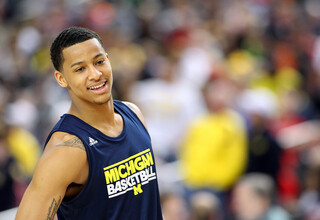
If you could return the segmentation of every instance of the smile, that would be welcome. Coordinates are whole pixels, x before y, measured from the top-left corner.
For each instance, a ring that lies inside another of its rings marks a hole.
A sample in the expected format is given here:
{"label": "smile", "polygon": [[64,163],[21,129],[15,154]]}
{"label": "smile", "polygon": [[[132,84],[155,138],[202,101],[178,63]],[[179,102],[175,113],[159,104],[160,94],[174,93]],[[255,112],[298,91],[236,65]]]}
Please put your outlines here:
{"label": "smile", "polygon": [[100,88],[106,85],[107,82],[105,82],[99,85],[95,86],[94,86],[87,88],[90,90],[95,90]]}

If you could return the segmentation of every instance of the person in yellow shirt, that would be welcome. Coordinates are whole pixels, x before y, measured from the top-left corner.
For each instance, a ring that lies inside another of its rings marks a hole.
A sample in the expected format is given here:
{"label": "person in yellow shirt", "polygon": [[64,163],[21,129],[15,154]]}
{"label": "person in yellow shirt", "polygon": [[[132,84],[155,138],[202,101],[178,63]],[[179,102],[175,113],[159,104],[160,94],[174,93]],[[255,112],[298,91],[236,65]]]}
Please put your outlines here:
{"label": "person in yellow shirt", "polygon": [[182,146],[180,154],[181,168],[181,172],[183,179],[183,183],[188,191],[187,196],[202,190],[209,190],[218,196],[223,204],[225,197],[224,193],[228,191],[243,173],[247,162],[247,139],[245,126],[242,117],[235,111],[230,108],[231,104],[236,93],[236,88],[231,80],[223,78],[219,78],[214,80],[211,79],[204,88],[204,97],[208,107],[208,112],[207,114],[195,119],[189,128]]}
{"label": "person in yellow shirt", "polygon": [[33,134],[25,129],[21,127],[17,126],[10,126],[9,132],[8,134],[7,141],[9,148],[10,154],[15,158],[18,163],[19,169],[26,178],[31,178],[35,168],[37,162],[40,156],[41,151],[41,147],[39,142]]}

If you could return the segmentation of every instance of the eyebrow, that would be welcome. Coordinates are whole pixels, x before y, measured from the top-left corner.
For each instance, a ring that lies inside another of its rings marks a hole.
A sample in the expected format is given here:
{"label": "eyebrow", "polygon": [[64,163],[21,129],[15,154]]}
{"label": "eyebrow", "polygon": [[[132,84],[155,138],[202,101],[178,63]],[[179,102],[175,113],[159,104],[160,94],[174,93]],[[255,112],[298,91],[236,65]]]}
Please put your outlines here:
{"label": "eyebrow", "polygon": [[[77,65],[80,65],[84,63],[84,61],[78,61],[80,62],[73,63],[71,66],[71,68]],[[93,60],[99,57],[99,56],[103,56],[103,53],[101,53],[97,54],[96,56],[94,56],[92,60]]]}

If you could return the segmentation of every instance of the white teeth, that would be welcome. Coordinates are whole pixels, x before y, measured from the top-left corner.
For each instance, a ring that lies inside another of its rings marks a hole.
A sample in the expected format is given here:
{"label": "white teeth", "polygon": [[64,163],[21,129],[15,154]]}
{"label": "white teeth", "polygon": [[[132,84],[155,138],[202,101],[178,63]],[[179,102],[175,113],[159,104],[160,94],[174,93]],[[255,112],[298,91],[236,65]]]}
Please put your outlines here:
{"label": "white teeth", "polygon": [[103,84],[93,87],[88,88],[91,90],[97,89],[102,87],[107,83],[103,83]]}

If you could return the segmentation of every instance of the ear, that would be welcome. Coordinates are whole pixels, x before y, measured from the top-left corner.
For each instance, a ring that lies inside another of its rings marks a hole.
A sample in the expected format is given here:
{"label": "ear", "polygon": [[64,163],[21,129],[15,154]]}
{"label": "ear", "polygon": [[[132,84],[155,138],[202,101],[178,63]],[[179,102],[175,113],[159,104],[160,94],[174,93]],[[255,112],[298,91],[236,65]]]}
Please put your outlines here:
{"label": "ear", "polygon": [[57,71],[55,71],[54,75],[56,79],[56,80],[61,87],[67,87],[68,85],[68,84],[65,78],[61,72]]}
{"label": "ear", "polygon": [[110,61],[108,53],[106,53],[106,56],[109,61]]}

